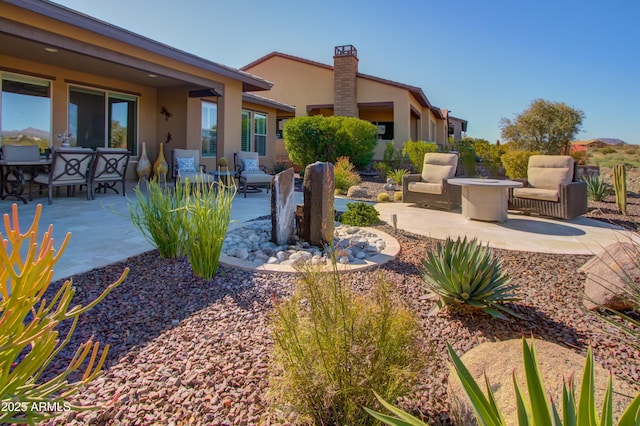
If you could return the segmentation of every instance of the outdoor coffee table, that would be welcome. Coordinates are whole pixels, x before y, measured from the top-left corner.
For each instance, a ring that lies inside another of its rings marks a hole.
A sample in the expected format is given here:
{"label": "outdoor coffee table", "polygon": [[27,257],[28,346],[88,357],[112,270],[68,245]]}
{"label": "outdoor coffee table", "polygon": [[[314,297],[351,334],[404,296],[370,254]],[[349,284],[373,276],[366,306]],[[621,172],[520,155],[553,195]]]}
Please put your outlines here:
{"label": "outdoor coffee table", "polygon": [[479,178],[451,178],[446,181],[452,185],[457,185],[462,187],[462,213],[464,217],[475,220],[503,222],[507,220],[508,206],[508,188],[523,187],[522,183],[517,181]]}

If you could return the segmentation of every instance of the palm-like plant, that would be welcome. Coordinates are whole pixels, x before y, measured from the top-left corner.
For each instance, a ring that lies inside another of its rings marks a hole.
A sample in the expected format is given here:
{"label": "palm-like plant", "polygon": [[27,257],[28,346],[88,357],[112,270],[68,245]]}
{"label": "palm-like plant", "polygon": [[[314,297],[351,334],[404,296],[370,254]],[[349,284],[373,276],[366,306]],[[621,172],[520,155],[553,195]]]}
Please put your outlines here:
{"label": "palm-like plant", "polygon": [[490,249],[482,246],[475,238],[470,240],[465,237],[462,241],[459,237],[456,241],[448,238],[444,244],[438,243],[435,251],[429,253],[427,259],[423,260],[423,281],[429,290],[438,295],[440,299],[436,308],[440,308],[444,305],[466,305],[477,308],[495,317],[506,319],[505,313],[517,316],[514,312],[503,306],[502,303],[519,300],[513,292],[517,286],[510,284],[510,277],[503,271],[500,260],[494,258]]}

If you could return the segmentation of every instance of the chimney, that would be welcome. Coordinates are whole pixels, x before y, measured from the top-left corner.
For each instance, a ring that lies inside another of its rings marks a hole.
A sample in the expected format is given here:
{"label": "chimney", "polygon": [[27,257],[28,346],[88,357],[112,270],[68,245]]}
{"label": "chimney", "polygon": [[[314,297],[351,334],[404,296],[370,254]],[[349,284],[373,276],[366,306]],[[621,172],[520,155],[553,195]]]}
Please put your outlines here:
{"label": "chimney", "polygon": [[353,45],[335,46],[334,57],[334,116],[359,117],[357,102],[357,83],[358,61],[356,48]]}

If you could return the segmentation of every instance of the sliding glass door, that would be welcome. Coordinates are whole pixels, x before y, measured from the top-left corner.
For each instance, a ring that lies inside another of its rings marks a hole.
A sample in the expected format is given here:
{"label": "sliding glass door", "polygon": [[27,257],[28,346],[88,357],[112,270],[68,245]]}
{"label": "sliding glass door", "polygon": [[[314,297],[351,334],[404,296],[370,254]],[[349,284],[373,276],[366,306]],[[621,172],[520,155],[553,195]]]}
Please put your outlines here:
{"label": "sliding glass door", "polygon": [[126,148],[135,154],[137,149],[136,137],[137,133],[137,98],[133,96],[107,92],[99,90],[81,87],[69,87],[69,130],[72,134],[71,144],[80,147],[96,148],[101,147],[109,147]]}

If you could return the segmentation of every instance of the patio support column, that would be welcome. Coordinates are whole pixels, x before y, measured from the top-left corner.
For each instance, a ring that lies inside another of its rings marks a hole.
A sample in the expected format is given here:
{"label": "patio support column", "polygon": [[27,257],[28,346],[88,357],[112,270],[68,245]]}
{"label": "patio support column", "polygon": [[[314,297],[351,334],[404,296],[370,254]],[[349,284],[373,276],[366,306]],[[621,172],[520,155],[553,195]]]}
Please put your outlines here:
{"label": "patio support column", "polygon": [[240,151],[241,146],[242,92],[242,82],[235,81],[225,84],[223,96],[218,97],[218,121],[217,144],[217,154],[218,158],[223,156],[232,162],[234,152]]}

